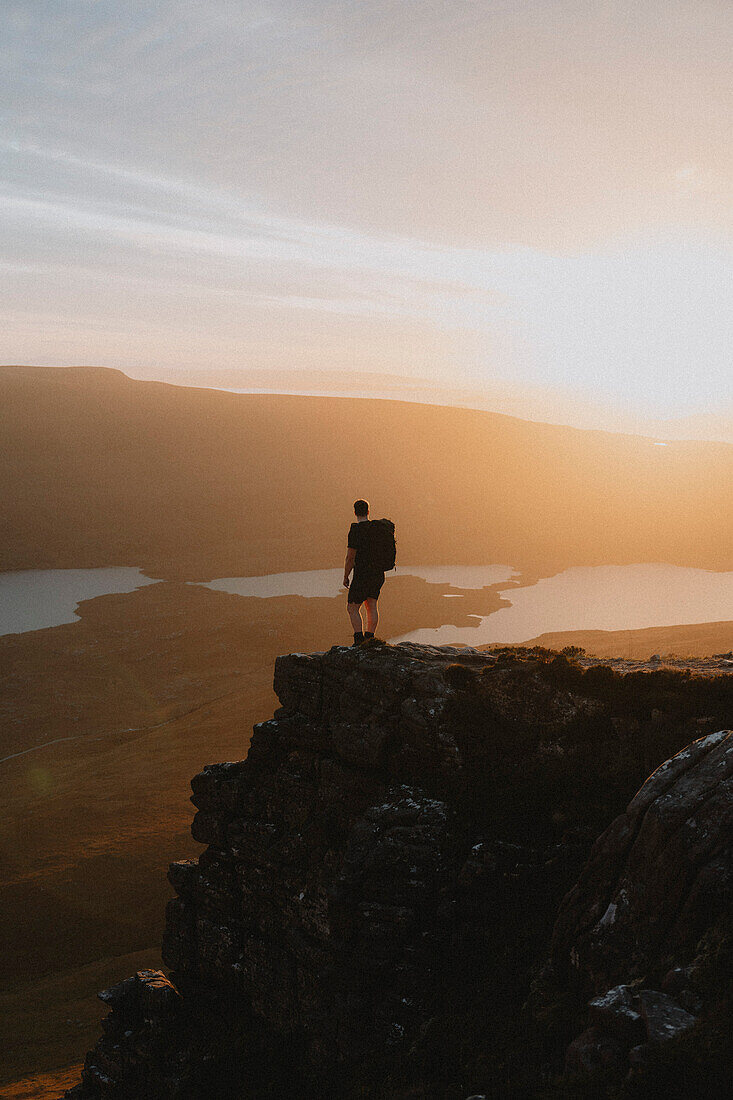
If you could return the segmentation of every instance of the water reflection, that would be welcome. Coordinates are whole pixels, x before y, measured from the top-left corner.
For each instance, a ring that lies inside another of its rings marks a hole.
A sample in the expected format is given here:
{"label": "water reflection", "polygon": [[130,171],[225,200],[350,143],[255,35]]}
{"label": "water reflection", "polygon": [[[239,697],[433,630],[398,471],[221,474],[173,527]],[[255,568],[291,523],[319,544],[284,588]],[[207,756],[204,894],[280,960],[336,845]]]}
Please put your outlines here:
{"label": "water reflection", "polygon": [[[263,576],[220,578],[207,583],[206,587],[244,596],[266,598],[277,596],[295,595],[307,597],[335,597],[345,593],[342,585],[343,569],[329,569],[275,574]],[[431,583],[441,584],[470,589],[477,589],[509,580],[516,573],[511,567],[500,565],[470,566],[400,566],[395,573],[389,573],[388,577],[405,575],[419,577]]]}
{"label": "water reflection", "polygon": [[72,622],[80,618],[74,611],[80,601],[111,593],[127,593],[143,586],[156,583],[133,566],[89,569],[27,570],[0,574],[0,635],[25,632]]}
{"label": "water reflection", "polygon": [[[399,566],[396,576],[415,576],[435,584],[478,590],[485,586],[509,584],[499,592],[512,604],[484,617],[476,616],[476,627],[443,626],[436,629],[419,629],[389,641],[414,641],[435,644],[458,642],[470,645],[522,642],[546,632],[586,630],[621,630],[733,620],[733,572],[719,573],[664,564],[640,564],[621,566],[575,567],[526,587],[511,586],[517,574],[510,566]],[[0,574],[0,634],[23,632],[72,622],[80,617],[74,612],[80,601],[111,593],[126,593],[155,582],[133,567],[71,570],[33,570]],[[205,587],[250,597],[298,596],[335,598],[344,596],[341,568],[247,577],[222,578],[209,582]],[[445,598],[458,598],[461,593],[444,591]]]}
{"label": "water reflection", "polygon": [[461,628],[446,626],[435,629],[420,629],[389,641],[412,641],[431,644],[458,642],[473,645],[522,642],[546,632],[594,629],[610,631],[733,620],[733,572],[720,573],[665,564],[637,564],[622,566],[575,567],[527,587],[502,590],[500,594],[511,602],[511,606],[477,619],[477,627]]}

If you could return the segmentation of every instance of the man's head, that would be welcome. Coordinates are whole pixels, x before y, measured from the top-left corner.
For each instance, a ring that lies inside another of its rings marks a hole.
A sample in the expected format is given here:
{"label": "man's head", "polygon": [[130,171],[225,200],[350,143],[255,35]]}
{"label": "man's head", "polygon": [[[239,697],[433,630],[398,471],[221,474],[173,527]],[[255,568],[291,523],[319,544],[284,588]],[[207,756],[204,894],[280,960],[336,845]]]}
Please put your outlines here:
{"label": "man's head", "polygon": [[360,499],[354,502],[354,512],[357,518],[363,518],[369,515],[369,503],[362,499]]}

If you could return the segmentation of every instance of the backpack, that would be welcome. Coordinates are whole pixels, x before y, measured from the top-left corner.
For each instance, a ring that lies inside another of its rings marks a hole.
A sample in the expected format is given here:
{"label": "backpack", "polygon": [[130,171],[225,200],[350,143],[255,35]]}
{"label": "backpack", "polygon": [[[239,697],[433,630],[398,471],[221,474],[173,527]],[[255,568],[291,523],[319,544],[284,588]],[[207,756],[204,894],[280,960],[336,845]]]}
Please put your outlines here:
{"label": "backpack", "polygon": [[370,558],[380,571],[389,571],[395,567],[396,555],[395,524],[390,520],[382,517],[382,519],[370,521]]}

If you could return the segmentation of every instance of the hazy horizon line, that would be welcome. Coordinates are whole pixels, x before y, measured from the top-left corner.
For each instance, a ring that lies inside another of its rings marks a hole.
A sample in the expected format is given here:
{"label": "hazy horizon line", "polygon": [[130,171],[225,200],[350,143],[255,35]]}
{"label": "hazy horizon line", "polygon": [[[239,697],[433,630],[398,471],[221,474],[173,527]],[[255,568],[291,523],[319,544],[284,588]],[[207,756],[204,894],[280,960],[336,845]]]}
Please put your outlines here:
{"label": "hazy horizon line", "polygon": [[[524,421],[583,431],[598,431],[622,435],[632,435],[664,442],[706,442],[733,445],[733,408],[717,413],[701,411],[684,416],[665,418],[652,418],[641,415],[635,419],[600,402],[592,403],[575,400],[575,410],[560,411],[559,404],[568,397],[558,387],[522,386],[498,380],[492,384],[471,386],[458,384],[451,386],[420,377],[373,371],[342,372],[332,369],[317,371],[307,368],[166,368],[162,370],[126,368],[98,364],[4,363],[0,369],[99,370],[120,373],[131,381],[154,382],[180,387],[241,394],[380,400],[484,411]],[[243,385],[224,385],[214,379],[218,376],[241,376]],[[548,400],[557,402],[553,409],[544,412],[531,406],[534,401],[547,405]],[[373,379],[382,382],[370,389],[367,384]],[[706,431],[704,425],[711,420],[713,426]],[[263,386],[256,386],[254,381],[263,381]]]}

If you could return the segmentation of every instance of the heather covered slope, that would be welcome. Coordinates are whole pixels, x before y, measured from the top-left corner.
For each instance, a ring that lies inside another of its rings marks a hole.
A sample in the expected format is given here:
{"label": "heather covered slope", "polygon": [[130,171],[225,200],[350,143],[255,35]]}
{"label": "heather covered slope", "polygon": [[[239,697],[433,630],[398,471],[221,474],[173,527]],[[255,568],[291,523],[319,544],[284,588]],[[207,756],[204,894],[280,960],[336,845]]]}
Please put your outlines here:
{"label": "heather covered slope", "polygon": [[531,423],[483,411],[361,399],[244,395],[135,381],[112,369],[0,368],[0,520],[7,535],[0,553],[0,569],[134,564],[167,576],[210,577],[328,567],[342,555],[345,509],[357,495],[366,495],[398,524],[400,561],[504,563],[546,576],[570,565],[658,561],[723,570],[733,567],[729,522],[729,487],[733,482],[733,447],[725,444],[677,442],[663,447],[641,438]]}

